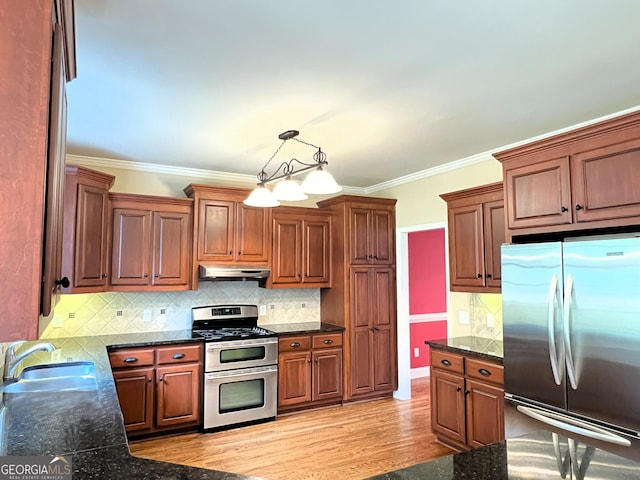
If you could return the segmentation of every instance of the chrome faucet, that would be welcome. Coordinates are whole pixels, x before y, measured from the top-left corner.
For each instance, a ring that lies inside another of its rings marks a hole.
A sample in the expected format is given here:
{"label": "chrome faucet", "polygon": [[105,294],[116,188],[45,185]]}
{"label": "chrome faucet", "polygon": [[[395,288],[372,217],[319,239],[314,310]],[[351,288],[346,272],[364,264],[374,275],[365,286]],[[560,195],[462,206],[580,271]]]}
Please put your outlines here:
{"label": "chrome faucet", "polygon": [[55,350],[56,346],[48,342],[42,342],[34,345],[17,355],[16,354],[16,349],[24,344],[26,341],[19,341],[11,344],[8,348],[5,354],[5,358],[3,376],[3,380],[6,382],[14,382],[19,379],[15,376],[15,372],[19,364],[25,359],[31,355],[39,351],[44,351],[51,352]]}

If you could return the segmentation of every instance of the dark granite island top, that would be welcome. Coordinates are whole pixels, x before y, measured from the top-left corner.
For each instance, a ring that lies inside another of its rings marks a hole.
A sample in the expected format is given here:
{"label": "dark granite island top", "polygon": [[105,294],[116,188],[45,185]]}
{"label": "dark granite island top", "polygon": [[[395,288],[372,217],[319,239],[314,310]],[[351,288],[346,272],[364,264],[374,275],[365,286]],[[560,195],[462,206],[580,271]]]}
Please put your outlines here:
{"label": "dark granite island top", "polygon": [[305,322],[301,323],[281,324],[262,325],[262,327],[269,330],[283,335],[296,334],[331,333],[335,333],[345,331],[344,327],[322,322]]}
{"label": "dark granite island top", "polygon": [[73,464],[73,479],[131,479],[136,480],[177,479],[238,480],[256,478],[225,472],[191,467],[137,458],[130,454],[108,356],[108,348],[122,346],[134,346],[157,345],[201,341],[192,339],[190,330],[169,332],[49,339],[59,349],[52,353],[38,353],[29,358],[30,363],[46,363],[54,361],[90,360],[95,362],[97,386],[96,391],[75,391],[3,394],[3,404],[0,408],[0,456],[69,455]]}
{"label": "dark granite island top", "polygon": [[[526,479],[547,480],[574,479],[627,480],[640,479],[640,463],[567,438],[545,430],[541,430],[523,436],[510,439],[465,452],[447,456],[431,461],[369,478],[369,480],[520,480]],[[568,471],[569,467],[573,469],[573,476]],[[556,456],[556,448],[560,455]]]}
{"label": "dark granite island top", "polygon": [[496,340],[479,337],[468,336],[462,337],[454,337],[432,340],[426,340],[425,342],[430,348],[450,351],[468,356],[493,360],[502,363],[503,357],[503,342],[500,340]]}

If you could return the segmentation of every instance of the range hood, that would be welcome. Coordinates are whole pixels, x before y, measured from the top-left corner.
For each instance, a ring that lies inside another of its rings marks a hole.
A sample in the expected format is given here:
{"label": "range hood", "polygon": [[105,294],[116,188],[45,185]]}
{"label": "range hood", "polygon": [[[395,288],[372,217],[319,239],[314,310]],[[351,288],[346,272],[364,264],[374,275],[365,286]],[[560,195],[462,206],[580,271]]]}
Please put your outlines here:
{"label": "range hood", "polygon": [[259,286],[264,287],[270,274],[270,268],[266,266],[226,266],[199,264],[199,278],[205,280],[258,280]]}

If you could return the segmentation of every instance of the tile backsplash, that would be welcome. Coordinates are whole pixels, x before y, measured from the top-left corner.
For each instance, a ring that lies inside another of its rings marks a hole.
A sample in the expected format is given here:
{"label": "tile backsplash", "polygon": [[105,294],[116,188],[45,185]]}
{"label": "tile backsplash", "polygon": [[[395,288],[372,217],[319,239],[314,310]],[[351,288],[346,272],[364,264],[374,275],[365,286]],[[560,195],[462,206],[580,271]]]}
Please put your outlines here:
{"label": "tile backsplash", "polygon": [[503,336],[502,307],[502,299],[501,294],[490,294],[468,293],[450,292],[449,305],[448,336],[452,337],[463,336],[474,336],[498,340],[502,340]]}
{"label": "tile backsplash", "polygon": [[191,329],[191,307],[220,304],[253,304],[266,306],[266,315],[260,316],[258,321],[259,325],[320,321],[320,289],[269,289],[259,288],[256,281],[218,281],[216,282],[200,282],[198,291],[136,292],[109,292],[94,294],[77,294],[63,295],[55,308],[53,318],[39,338],[51,338],[176,330]]}

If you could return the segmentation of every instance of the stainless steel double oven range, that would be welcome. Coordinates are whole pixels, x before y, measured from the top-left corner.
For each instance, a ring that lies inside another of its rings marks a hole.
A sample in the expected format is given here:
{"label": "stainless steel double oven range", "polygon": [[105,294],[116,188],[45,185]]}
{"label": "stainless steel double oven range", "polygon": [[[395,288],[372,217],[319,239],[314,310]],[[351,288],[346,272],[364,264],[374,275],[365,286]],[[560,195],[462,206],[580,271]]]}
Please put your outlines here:
{"label": "stainless steel double oven range", "polygon": [[277,376],[278,342],[277,334],[257,326],[258,310],[256,305],[215,305],[192,308],[192,334],[194,338],[202,338],[205,342],[204,373],[204,429],[223,429],[233,425],[273,420],[277,411]]}

